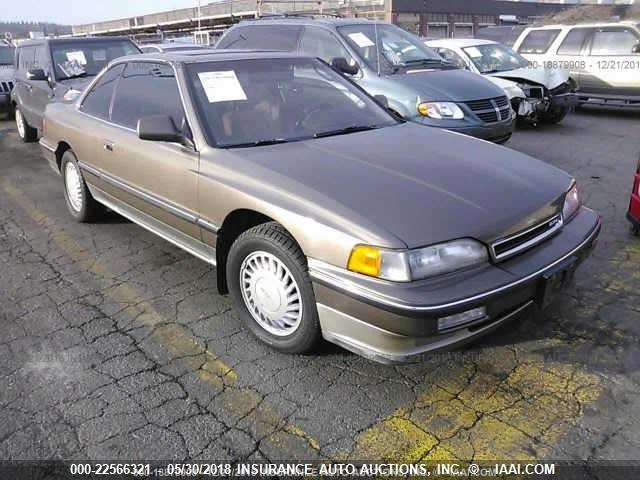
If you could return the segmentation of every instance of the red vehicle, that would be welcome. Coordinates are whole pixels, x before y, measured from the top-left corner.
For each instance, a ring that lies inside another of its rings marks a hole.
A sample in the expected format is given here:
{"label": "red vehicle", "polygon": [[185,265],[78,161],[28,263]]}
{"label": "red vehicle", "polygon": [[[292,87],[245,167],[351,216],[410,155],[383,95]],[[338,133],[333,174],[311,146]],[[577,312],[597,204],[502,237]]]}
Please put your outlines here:
{"label": "red vehicle", "polygon": [[640,233],[640,158],[639,160],[634,179],[633,189],[631,193],[629,208],[627,213],[627,217],[632,224],[634,234],[639,235]]}

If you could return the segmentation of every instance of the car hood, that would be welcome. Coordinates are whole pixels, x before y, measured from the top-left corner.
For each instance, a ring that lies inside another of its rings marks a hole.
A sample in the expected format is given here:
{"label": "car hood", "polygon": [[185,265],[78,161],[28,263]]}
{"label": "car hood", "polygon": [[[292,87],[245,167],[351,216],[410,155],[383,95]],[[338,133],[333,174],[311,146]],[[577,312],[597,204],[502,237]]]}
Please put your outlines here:
{"label": "car hood", "polygon": [[486,76],[487,80],[491,81],[493,83],[504,90],[510,100],[514,98],[526,98],[526,96],[522,90],[517,84],[516,82],[497,77],[491,76]]}
{"label": "car hood", "polygon": [[0,81],[13,81],[15,73],[14,69],[12,65],[0,65]]}
{"label": "car hood", "polygon": [[425,67],[417,67],[406,72],[401,72],[388,76],[387,78],[416,91],[421,100],[449,101],[460,102],[497,97],[504,95],[503,91],[481,76],[463,69],[441,70],[431,70]]}
{"label": "car hood", "polygon": [[376,225],[382,231],[392,234],[409,248],[413,248],[462,237],[469,237],[488,242],[546,219],[558,211],[572,180],[568,174],[552,166],[515,151],[463,135],[408,123],[382,129],[326,138],[270,146],[227,150],[233,155],[242,158],[234,163],[254,178],[264,179],[266,189],[280,191],[289,198],[295,198],[315,217],[320,210],[332,218],[342,218],[345,226],[356,224],[363,226]]}
{"label": "car hood", "polygon": [[545,86],[548,89],[553,89],[568,81],[569,75],[566,70],[558,69],[530,68],[522,68],[503,72],[499,72],[488,74],[489,76],[512,80],[517,82],[520,81],[531,82]]}

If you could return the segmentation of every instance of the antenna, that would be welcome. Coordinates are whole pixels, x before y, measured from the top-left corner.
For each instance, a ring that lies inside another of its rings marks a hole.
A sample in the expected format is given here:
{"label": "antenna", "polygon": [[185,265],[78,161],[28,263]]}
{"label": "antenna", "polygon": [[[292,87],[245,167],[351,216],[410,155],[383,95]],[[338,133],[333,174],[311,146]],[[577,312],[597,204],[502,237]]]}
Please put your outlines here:
{"label": "antenna", "polygon": [[379,37],[378,35],[377,20],[374,22],[375,40],[376,45],[377,67],[377,74],[380,78],[381,73],[380,58]]}

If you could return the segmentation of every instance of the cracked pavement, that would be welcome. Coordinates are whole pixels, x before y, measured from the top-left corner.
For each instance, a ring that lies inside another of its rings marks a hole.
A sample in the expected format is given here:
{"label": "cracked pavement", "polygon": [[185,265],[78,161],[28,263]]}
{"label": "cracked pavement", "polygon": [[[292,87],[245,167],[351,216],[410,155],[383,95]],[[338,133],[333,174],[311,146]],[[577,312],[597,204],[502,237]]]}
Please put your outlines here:
{"label": "cracked pavement", "polygon": [[575,285],[558,297],[546,312],[532,311],[463,350],[433,354],[425,363],[384,367],[328,344],[312,356],[279,355],[253,338],[236,320],[227,298],[217,295],[213,268],[113,213],[96,225],[75,224],[66,213],[60,180],[41,157],[38,144],[20,144],[12,122],[0,122],[0,459],[10,459],[283,461],[288,460],[385,460],[415,462],[436,459],[482,460],[515,459],[636,460],[640,443],[640,318],[639,289],[640,239],[631,236],[625,216],[632,177],[640,150],[640,113],[583,108],[555,127],[522,127],[508,145],[566,170],[577,178],[585,203],[603,215],[603,232],[593,255],[578,269]]}

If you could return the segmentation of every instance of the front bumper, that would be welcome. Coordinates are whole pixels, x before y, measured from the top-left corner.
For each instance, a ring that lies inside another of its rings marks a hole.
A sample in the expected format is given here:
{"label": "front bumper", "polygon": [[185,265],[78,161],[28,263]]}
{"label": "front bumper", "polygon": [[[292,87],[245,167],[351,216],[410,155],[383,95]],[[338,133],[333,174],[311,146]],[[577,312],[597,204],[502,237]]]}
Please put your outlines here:
{"label": "front bumper", "polygon": [[[517,316],[532,305],[538,297],[545,274],[570,259],[577,265],[587,257],[600,231],[600,218],[595,212],[583,207],[577,216],[556,235],[539,246],[496,265],[487,265],[471,270],[434,279],[402,284],[371,279],[310,259],[309,270],[313,281],[321,327],[325,339],[373,360],[383,363],[400,363],[417,360],[429,352],[457,347],[489,332]],[[438,318],[464,312],[480,306],[486,307],[487,317],[461,326],[456,330],[440,333],[437,328]]]}
{"label": "front bumper", "polygon": [[434,121],[425,117],[415,117],[412,121],[424,125],[445,129],[450,131],[475,137],[481,139],[494,142],[503,142],[509,139],[515,129],[516,119],[512,115],[512,118],[498,122],[490,124],[483,123],[467,119],[459,121],[453,120]]}
{"label": "front bumper", "polygon": [[9,112],[11,108],[11,101],[10,94],[0,94],[0,112]]}

